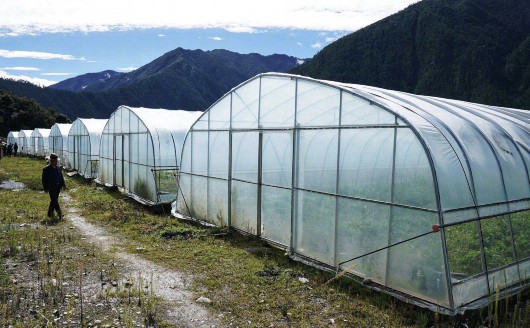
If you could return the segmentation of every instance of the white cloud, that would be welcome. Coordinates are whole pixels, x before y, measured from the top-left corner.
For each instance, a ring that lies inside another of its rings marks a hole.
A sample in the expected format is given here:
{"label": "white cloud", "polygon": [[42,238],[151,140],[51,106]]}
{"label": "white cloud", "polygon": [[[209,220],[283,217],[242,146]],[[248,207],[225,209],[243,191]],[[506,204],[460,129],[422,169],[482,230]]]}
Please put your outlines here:
{"label": "white cloud", "polygon": [[330,43],[335,41],[339,38],[333,37],[326,37],[325,40],[325,42]]}
{"label": "white cloud", "polygon": [[300,42],[296,42],[296,43],[298,46],[302,46],[304,45]]}
{"label": "white cloud", "polygon": [[58,82],[55,81],[47,80],[48,79],[35,78],[26,76],[18,75],[12,75],[6,72],[7,71],[0,70],[0,78],[4,79],[8,79],[18,81],[27,81],[38,86],[43,87],[49,86]]}
{"label": "white cloud", "polygon": [[247,26],[234,26],[232,27],[222,27],[225,29],[230,32],[235,33],[259,33],[260,31],[254,28]]}
{"label": "white cloud", "polygon": [[0,68],[1,69],[7,71],[40,71],[40,69],[39,68],[31,67],[3,67],[5,68]]}
{"label": "white cloud", "polygon": [[51,59],[70,60],[79,60],[84,61],[85,59],[83,57],[77,58],[71,55],[57,54],[44,52],[28,51],[22,51],[14,50],[16,51],[0,49],[0,57],[7,58],[23,58],[40,59],[47,60]]}
{"label": "white cloud", "polygon": [[311,44],[311,48],[318,49],[322,48],[322,44],[318,42],[317,42],[313,44]]}
{"label": "white cloud", "polygon": [[161,38],[165,37],[167,35],[163,34],[158,34],[157,36]]}
{"label": "white cloud", "polygon": [[272,28],[285,28],[332,31],[354,31],[394,13],[419,0],[381,0],[377,1],[365,0],[289,0],[250,1],[226,0],[220,3],[216,0],[175,1],[165,0],[128,0],[126,7],[121,0],[55,0],[51,1],[33,0],[1,0],[0,5],[0,36],[81,31],[83,32],[156,28],[223,28],[233,32],[253,33],[257,30]]}
{"label": "white cloud", "polygon": [[208,37],[208,39],[211,39],[217,41],[221,41],[224,39],[220,37]]}
{"label": "white cloud", "polygon": [[128,66],[130,67],[121,67],[115,68],[120,71],[129,72],[137,69],[139,67]]}
{"label": "white cloud", "polygon": [[73,73],[62,73],[56,72],[58,73],[49,72],[51,73],[42,73],[39,75],[48,76],[62,76],[73,75]]}

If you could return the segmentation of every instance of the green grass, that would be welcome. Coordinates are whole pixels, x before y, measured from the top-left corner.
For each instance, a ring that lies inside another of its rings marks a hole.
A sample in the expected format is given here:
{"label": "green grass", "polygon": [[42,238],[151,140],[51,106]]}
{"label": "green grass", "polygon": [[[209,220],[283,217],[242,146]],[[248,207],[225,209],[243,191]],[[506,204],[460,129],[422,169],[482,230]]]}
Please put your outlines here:
{"label": "green grass", "polygon": [[[210,307],[214,316],[221,318],[223,325],[262,327],[277,326],[309,327],[328,326],[332,318],[338,327],[381,326],[389,327],[418,326],[454,326],[465,322],[469,326],[494,325],[494,321],[479,311],[466,312],[466,316],[447,317],[404,303],[384,294],[373,291],[345,277],[338,277],[291,260],[280,250],[269,247],[255,238],[247,237],[230,231],[203,227],[181,221],[167,215],[154,215],[147,208],[132,201],[116,191],[102,190],[93,184],[87,184],[81,179],[68,178],[69,195],[76,201],[84,216],[93,223],[104,226],[121,240],[128,250],[156,263],[194,276],[192,287],[196,297],[205,296],[213,301]],[[19,207],[22,214],[10,206],[7,215],[12,222],[38,222],[44,217],[48,197],[37,189],[16,193],[21,200],[16,202],[12,191],[0,191],[0,198]],[[520,293],[519,302],[511,301],[508,305],[503,301],[497,304],[497,316],[500,326],[523,326],[530,324],[530,305],[527,294]],[[31,159],[21,158],[4,167],[5,162],[0,163],[0,168],[28,185],[36,185],[35,179],[40,177],[41,163]],[[127,292],[123,289],[103,296],[128,298]],[[9,239],[2,239],[2,247],[11,248]],[[299,281],[300,276],[309,279],[309,283],[304,284]],[[96,254],[97,258],[108,259],[108,254]],[[106,260],[102,260],[109,273],[111,265]],[[32,221],[21,219],[33,216]],[[51,228],[61,228],[61,223]],[[77,247],[83,247],[82,242]]]}

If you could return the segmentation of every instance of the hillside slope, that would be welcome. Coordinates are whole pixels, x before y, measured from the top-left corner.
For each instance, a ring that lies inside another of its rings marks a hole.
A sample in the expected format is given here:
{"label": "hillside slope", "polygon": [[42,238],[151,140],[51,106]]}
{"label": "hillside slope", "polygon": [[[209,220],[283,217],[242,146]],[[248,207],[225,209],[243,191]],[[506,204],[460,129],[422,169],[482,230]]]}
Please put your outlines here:
{"label": "hillside slope", "polygon": [[84,90],[88,86],[99,83],[105,83],[109,79],[115,76],[123,74],[112,70],[106,70],[101,72],[95,73],[89,73],[70,78],[49,86],[49,88],[54,89],[71,91],[75,92],[79,92]]}
{"label": "hillside slope", "polygon": [[316,78],[369,85],[426,95],[438,96],[496,105],[530,109],[530,2],[526,0],[424,0],[390,17],[342,38],[323,49],[309,62],[294,69],[290,72]]}

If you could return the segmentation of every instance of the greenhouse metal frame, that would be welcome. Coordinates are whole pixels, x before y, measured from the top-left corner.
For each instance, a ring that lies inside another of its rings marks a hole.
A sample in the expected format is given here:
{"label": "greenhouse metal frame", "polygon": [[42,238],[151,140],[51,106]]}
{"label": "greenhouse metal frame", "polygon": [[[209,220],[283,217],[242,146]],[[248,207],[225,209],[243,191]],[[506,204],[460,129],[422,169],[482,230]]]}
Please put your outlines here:
{"label": "greenhouse metal frame", "polygon": [[59,162],[61,165],[65,165],[62,163],[66,163],[67,150],[68,136],[72,124],[64,123],[56,123],[50,128],[49,143],[49,152],[57,154],[59,158]]}
{"label": "greenhouse metal frame", "polygon": [[7,143],[9,144],[13,144],[17,143],[18,146],[18,138],[19,132],[17,131],[10,131],[7,136]]}
{"label": "greenhouse metal frame", "polygon": [[178,167],[177,165],[185,136],[189,128],[203,112],[188,112],[190,111],[144,108],[137,108],[126,106],[120,106],[110,117],[102,133],[98,169],[98,181],[107,185],[121,187],[123,191],[139,201],[151,205],[169,203],[175,200],[177,192],[176,178]]}
{"label": "greenhouse metal frame", "polygon": [[186,137],[180,167],[180,187],[175,214],[220,226],[228,226],[262,238],[289,251],[292,257],[337,272],[342,272],[364,282],[371,288],[384,291],[406,301],[444,313],[453,314],[488,305],[488,297],[499,291],[502,298],[527,287],[530,279],[530,112],[410,94],[364,86],[317,80],[288,74],[269,73],[259,75],[237,86],[213,104],[191,128]]}
{"label": "greenhouse metal frame", "polygon": [[35,128],[32,133],[30,137],[29,154],[31,155],[44,157],[48,155],[48,150],[49,142],[48,140],[51,129]]}
{"label": "greenhouse metal frame", "polygon": [[30,150],[30,143],[31,135],[33,132],[33,130],[20,130],[20,131],[18,135],[18,140],[19,152],[22,154],[29,154]]}
{"label": "greenhouse metal frame", "polygon": [[101,134],[108,119],[78,118],[72,123],[68,136],[67,151],[66,168],[70,170],[74,170],[78,172],[78,174],[86,178],[97,178],[99,155],[99,151]]}

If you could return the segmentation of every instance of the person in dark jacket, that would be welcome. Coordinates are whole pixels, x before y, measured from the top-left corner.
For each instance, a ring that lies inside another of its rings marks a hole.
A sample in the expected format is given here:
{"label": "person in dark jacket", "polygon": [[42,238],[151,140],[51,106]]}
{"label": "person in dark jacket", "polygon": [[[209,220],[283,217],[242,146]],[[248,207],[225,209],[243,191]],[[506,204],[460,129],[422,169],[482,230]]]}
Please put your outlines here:
{"label": "person in dark jacket", "polygon": [[18,149],[18,145],[15,141],[15,143],[13,147],[14,156],[16,157],[17,155]]}
{"label": "person in dark jacket", "polygon": [[57,212],[59,219],[63,219],[63,215],[58,201],[59,195],[61,189],[66,189],[65,181],[60,168],[57,164],[58,162],[58,156],[54,153],[52,153],[49,158],[50,158],[50,163],[43,169],[42,176],[42,182],[43,188],[45,192],[49,193],[50,198],[50,202],[48,210],[48,217],[52,218],[54,210]]}

